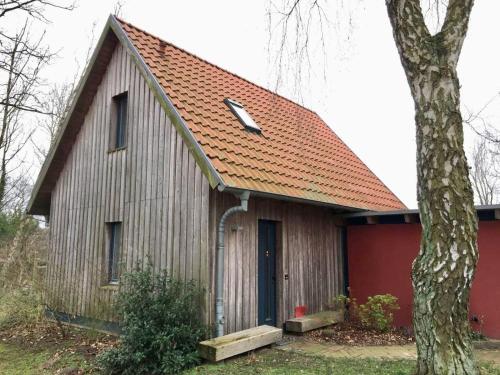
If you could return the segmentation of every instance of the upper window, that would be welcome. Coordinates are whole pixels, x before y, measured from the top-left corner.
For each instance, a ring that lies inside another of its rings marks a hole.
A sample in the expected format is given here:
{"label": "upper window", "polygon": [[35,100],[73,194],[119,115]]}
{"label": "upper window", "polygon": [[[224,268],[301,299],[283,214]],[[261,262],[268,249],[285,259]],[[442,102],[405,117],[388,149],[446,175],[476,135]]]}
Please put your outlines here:
{"label": "upper window", "polygon": [[127,115],[127,108],[128,96],[126,92],[113,97],[113,108],[114,120],[112,124],[110,143],[110,149],[112,150],[122,148],[126,146]]}
{"label": "upper window", "polygon": [[107,263],[107,279],[108,283],[113,284],[118,283],[119,279],[119,262],[121,242],[121,222],[113,222],[107,223],[108,233],[108,240]]}
{"label": "upper window", "polygon": [[224,102],[229,107],[231,111],[245,127],[246,129],[254,131],[259,133],[262,132],[260,128],[251,117],[242,105],[234,101],[229,99],[225,99]]}

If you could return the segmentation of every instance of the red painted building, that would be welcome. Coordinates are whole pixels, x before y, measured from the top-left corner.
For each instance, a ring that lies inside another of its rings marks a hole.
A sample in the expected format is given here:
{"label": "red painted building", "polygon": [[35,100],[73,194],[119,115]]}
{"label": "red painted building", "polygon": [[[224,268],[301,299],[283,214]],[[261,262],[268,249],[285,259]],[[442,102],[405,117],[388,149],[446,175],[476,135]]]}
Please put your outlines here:
{"label": "red painted building", "polygon": [[[412,301],[411,269],[413,260],[418,253],[421,231],[421,227],[418,218],[418,212],[413,210],[384,213],[363,213],[350,215],[348,219],[347,234],[347,250],[349,282],[351,296],[356,297],[361,304],[369,295],[390,293],[398,297],[401,309],[395,313],[395,326],[411,327]],[[470,317],[479,319],[482,324],[472,322],[473,329],[480,330],[488,337],[500,339],[500,206],[484,206],[476,208],[480,219],[478,241],[480,258],[472,289],[470,303]]]}

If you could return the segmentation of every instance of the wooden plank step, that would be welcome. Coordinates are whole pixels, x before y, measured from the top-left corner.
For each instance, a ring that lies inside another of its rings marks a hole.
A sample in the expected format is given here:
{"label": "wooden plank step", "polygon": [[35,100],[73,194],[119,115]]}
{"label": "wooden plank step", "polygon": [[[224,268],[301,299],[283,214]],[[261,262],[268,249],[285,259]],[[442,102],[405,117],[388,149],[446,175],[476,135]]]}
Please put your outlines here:
{"label": "wooden plank step", "polygon": [[302,333],[319,328],[334,324],[343,321],[344,313],[343,311],[326,311],[318,313],[304,316],[304,317],[290,319],[285,322],[286,331],[291,332],[298,333]]}
{"label": "wooden plank step", "polygon": [[253,350],[265,346],[275,343],[282,339],[282,329],[265,325],[248,329],[201,342],[200,341],[198,349],[201,357],[212,362],[217,362],[227,358]]}

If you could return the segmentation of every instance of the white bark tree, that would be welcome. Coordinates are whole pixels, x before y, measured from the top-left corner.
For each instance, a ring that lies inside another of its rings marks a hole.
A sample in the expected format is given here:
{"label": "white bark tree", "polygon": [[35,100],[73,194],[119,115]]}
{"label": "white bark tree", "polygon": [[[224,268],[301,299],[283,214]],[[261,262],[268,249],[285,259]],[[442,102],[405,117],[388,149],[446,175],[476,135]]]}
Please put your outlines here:
{"label": "white bark tree", "polygon": [[[417,134],[417,170],[418,182],[417,195],[422,227],[420,252],[414,262],[412,276],[414,292],[414,306],[413,321],[418,353],[417,374],[441,374],[470,375],[479,373],[474,358],[468,316],[469,293],[478,258],[477,243],[477,221],[473,199],[473,192],[463,145],[463,123],[460,108],[460,87],[457,71],[457,65],[467,31],[473,0],[423,1],[427,6],[434,5],[436,10],[433,14],[437,24],[443,23],[436,33],[431,33],[426,25],[420,0],[386,0],[386,5],[396,45],[414,102]],[[309,32],[309,24],[318,23],[325,14],[316,9],[323,7],[321,0],[283,0],[278,14],[281,18],[282,34],[290,33],[295,40],[293,57],[300,58],[299,52],[306,48],[312,35],[301,35]],[[318,13],[316,21],[311,21],[309,15]],[[443,11],[445,19],[439,19]]]}

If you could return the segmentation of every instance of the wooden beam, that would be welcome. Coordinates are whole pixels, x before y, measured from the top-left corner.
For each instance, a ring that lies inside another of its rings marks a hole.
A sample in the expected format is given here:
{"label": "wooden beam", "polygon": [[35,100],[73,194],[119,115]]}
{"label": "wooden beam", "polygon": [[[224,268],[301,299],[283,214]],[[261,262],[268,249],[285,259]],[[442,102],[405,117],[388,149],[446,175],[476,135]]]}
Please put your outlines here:
{"label": "wooden beam", "polygon": [[286,331],[290,332],[301,333],[316,329],[337,323],[343,321],[344,317],[344,311],[325,311],[319,313],[303,316],[305,317],[290,319],[286,321]]}
{"label": "wooden beam", "polygon": [[418,221],[418,214],[406,214],[405,213],[404,218],[405,223],[417,223]]}
{"label": "wooden beam", "polygon": [[496,220],[500,220],[500,209],[495,209],[494,214]]}
{"label": "wooden beam", "polygon": [[199,344],[198,350],[201,357],[212,362],[216,362],[262,347],[275,343],[282,339],[282,329],[265,325],[248,329],[213,339],[204,341]]}
{"label": "wooden beam", "polygon": [[367,224],[371,224],[370,225],[374,224],[378,224],[379,222],[379,217],[375,216],[367,216],[366,218]]}

